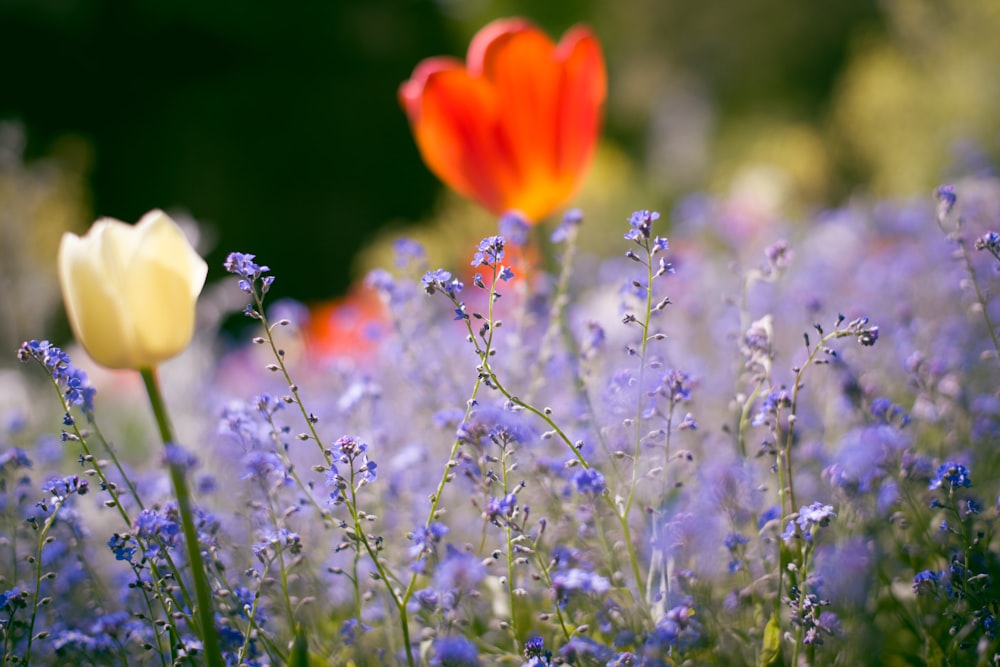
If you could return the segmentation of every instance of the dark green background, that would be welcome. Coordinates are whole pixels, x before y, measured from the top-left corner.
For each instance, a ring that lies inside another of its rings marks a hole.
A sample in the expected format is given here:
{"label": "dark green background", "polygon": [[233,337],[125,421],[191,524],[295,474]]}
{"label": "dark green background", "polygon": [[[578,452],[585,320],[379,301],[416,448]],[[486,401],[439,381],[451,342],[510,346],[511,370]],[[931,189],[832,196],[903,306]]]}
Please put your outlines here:
{"label": "dark green background", "polygon": [[[613,96],[619,72],[664,58],[704,84],[721,118],[766,110],[813,119],[821,114],[853,33],[880,28],[876,4],[866,0],[844,0],[833,4],[783,0],[692,2],[626,0],[620,3],[535,1],[507,2],[359,0],[0,0],[1,118],[16,119],[28,128],[28,156],[43,154],[58,137],[69,134],[85,137],[94,150],[91,177],[93,213],[134,221],[151,208],[184,209],[219,233],[209,259],[215,277],[226,252],[254,252],[279,274],[278,291],[307,301],[332,296],[346,287],[352,255],[384,224],[406,225],[430,214],[440,185],[421,163],[396,98],[396,89],[421,58],[445,53],[462,56],[470,36],[490,18],[518,13],[530,17],[556,37],[578,20],[592,23],[607,51]],[[610,104],[605,132],[637,160],[642,160],[645,131],[643,114],[621,114]],[[643,109],[642,99],[624,107]]]}

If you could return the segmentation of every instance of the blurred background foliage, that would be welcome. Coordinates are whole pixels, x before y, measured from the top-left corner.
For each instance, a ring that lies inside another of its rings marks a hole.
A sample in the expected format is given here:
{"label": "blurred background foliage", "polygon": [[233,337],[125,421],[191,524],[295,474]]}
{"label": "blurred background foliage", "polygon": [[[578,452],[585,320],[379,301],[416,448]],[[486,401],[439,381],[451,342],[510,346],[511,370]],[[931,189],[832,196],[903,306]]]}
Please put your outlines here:
{"label": "blurred background foliage", "polygon": [[232,249],[255,253],[279,275],[276,291],[311,303],[343,293],[367,265],[384,264],[384,239],[402,231],[444,247],[434,250],[443,263],[464,259],[470,244],[495,228],[490,217],[445,191],[421,163],[396,98],[397,88],[421,58],[445,53],[463,57],[470,37],[490,19],[512,15],[528,16],[556,38],[577,21],[591,24],[604,44],[610,80],[604,139],[587,184],[576,201],[591,222],[621,227],[631,209],[670,209],[682,195],[700,190],[754,212],[759,218],[797,216],[864,191],[880,196],[925,196],[954,170],[980,169],[997,158],[1000,99],[1000,4],[992,0],[841,0],[832,4],[782,0],[687,2],[679,0],[295,0],[0,0],[0,56],[5,64],[0,99],[0,302],[4,318],[0,343],[12,351],[22,339],[65,331],[53,277],[56,244],[62,229],[82,231],[99,215],[134,221],[155,206],[198,221],[199,243],[217,279],[223,257]]}

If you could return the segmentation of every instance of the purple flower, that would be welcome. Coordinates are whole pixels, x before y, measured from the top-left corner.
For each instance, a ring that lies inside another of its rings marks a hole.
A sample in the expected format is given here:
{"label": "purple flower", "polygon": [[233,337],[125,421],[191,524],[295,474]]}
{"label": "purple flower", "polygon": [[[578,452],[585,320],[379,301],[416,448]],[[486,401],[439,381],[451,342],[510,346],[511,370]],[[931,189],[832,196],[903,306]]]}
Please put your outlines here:
{"label": "purple flower", "polygon": [[831,520],[837,516],[832,506],[817,502],[815,502],[810,505],[800,508],[798,517],[796,521],[803,535],[807,541],[811,540],[816,528],[827,526]]}
{"label": "purple flower", "polygon": [[290,480],[282,460],[274,451],[250,451],[241,460],[244,470],[241,480],[255,479],[267,484],[276,479]]}
{"label": "purple flower", "polygon": [[823,504],[819,502],[815,502],[809,506],[800,508],[798,522],[804,530],[813,526],[826,526],[832,518],[837,516],[832,506]]}
{"label": "purple flower", "polygon": [[583,219],[582,211],[578,209],[571,209],[564,214],[562,222],[554,229],[550,237],[551,242],[557,244],[566,241],[579,227],[582,223]]}
{"label": "purple flower", "polygon": [[28,456],[26,451],[18,447],[12,447],[0,454],[0,473],[2,473],[7,469],[15,470],[21,468],[32,468],[32,462]]}
{"label": "purple flower", "polygon": [[885,479],[901,451],[910,445],[910,440],[906,433],[895,427],[884,423],[862,427],[849,431],[841,438],[832,462],[822,473],[824,478],[829,480],[831,484],[852,492],[866,493],[878,489],[881,481]]}
{"label": "purple flower", "polygon": [[905,412],[901,406],[893,403],[888,398],[882,397],[878,397],[871,402],[870,413],[879,420],[887,424],[898,421],[900,427],[908,425],[910,421],[909,415]]}
{"label": "purple flower", "polygon": [[743,342],[749,352],[767,354],[770,350],[772,333],[772,322],[770,316],[765,317],[753,322],[745,333]]}
{"label": "purple flower", "polygon": [[285,550],[286,549],[292,554],[298,554],[302,552],[302,547],[301,538],[299,534],[284,528],[271,529],[264,532],[261,539],[253,545],[252,550],[257,557],[263,561],[266,559],[267,554]]}
{"label": "purple flower", "polygon": [[559,649],[559,656],[572,665],[603,665],[614,658],[614,651],[607,646],[596,641],[592,638],[578,635],[573,637]]}
{"label": "purple flower", "polygon": [[358,622],[356,618],[346,619],[342,625],[340,632],[341,638],[346,646],[353,646],[361,634],[372,631],[372,627]]}
{"label": "purple flower", "polygon": [[0,593],[0,610],[12,612],[16,609],[21,609],[25,608],[27,604],[26,599],[26,594],[21,591],[20,588],[16,586]]}
{"label": "purple flower", "polygon": [[670,369],[663,377],[661,385],[663,389],[664,394],[669,397],[670,403],[677,403],[689,400],[691,396],[692,382],[690,376],[685,373],[675,369]]}
{"label": "purple flower", "polygon": [[139,513],[134,522],[133,529],[136,537],[149,542],[147,553],[151,555],[158,553],[160,546],[167,548],[176,548],[181,537],[181,528],[179,523],[172,517],[170,512],[147,508]]}
{"label": "purple flower", "polygon": [[796,526],[794,521],[788,521],[783,532],[779,536],[784,542],[788,543],[797,536]]}
{"label": "purple flower", "polygon": [[429,271],[420,279],[426,293],[432,295],[439,290],[453,298],[460,294],[464,286],[457,278],[453,278],[449,272],[442,269],[438,269],[433,271]]}
{"label": "purple flower", "polygon": [[479,665],[478,650],[470,640],[463,636],[449,636],[436,639],[433,643],[433,654],[428,663],[434,667],[475,667]]}
{"label": "purple flower", "polygon": [[630,230],[626,233],[624,238],[638,243],[651,238],[652,223],[659,219],[660,215],[657,211],[639,210],[632,213],[629,219]]}
{"label": "purple flower", "polygon": [[422,244],[415,240],[406,237],[396,239],[393,244],[395,266],[400,269],[404,269],[414,264],[420,265],[426,258],[426,253]]}
{"label": "purple flower", "polygon": [[792,253],[789,244],[786,240],[780,240],[765,249],[765,255],[769,264],[775,268],[785,268],[792,259]]}
{"label": "purple flower", "polygon": [[697,642],[701,636],[701,626],[694,618],[695,610],[688,605],[682,604],[669,609],[662,619],[658,621],[654,630],[647,638],[643,651],[645,655],[652,657],[666,653],[673,648],[686,648]]}
{"label": "purple flower", "polygon": [[939,214],[942,218],[949,213],[957,202],[957,195],[953,185],[941,185],[936,190],[935,195],[939,202]]}
{"label": "purple flower", "polygon": [[397,296],[397,287],[396,280],[391,273],[383,269],[376,268],[369,272],[365,279],[365,284],[380,293],[385,300],[392,301],[394,296]]}
{"label": "purple flower", "polygon": [[422,278],[421,281],[430,294],[433,287],[440,283],[445,283],[451,280],[451,273],[443,269],[427,271]]}
{"label": "purple flower", "polygon": [[409,550],[410,557],[416,559],[424,555],[432,552],[443,536],[449,532],[447,526],[437,522],[432,522],[427,526],[421,526],[411,534],[410,538],[413,543]]}
{"label": "purple flower", "polygon": [[606,489],[605,477],[598,471],[592,468],[586,469],[581,468],[576,471],[571,480],[579,493],[597,496],[603,494]]}
{"label": "purple flower", "polygon": [[511,517],[516,507],[516,496],[513,492],[503,497],[491,497],[487,504],[487,514],[491,520],[496,520],[502,517]]}
{"label": "purple flower", "polygon": [[728,534],[723,542],[728,551],[735,551],[740,546],[749,543],[749,538],[737,531]]}
{"label": "purple flower", "polygon": [[224,267],[226,271],[245,278],[254,279],[260,276],[261,274],[269,271],[269,267],[259,265],[254,262],[256,255],[237,252],[231,252],[227,257],[224,263]]}
{"label": "purple flower", "polygon": [[545,650],[544,638],[536,635],[528,638],[524,643],[524,649],[523,651],[525,658],[529,659],[534,658],[547,658],[551,656],[551,653]]}
{"label": "purple flower", "polygon": [[498,230],[500,235],[509,243],[516,246],[523,246],[528,240],[528,235],[530,228],[527,222],[515,211],[510,211],[502,215],[498,224]]}
{"label": "purple flower", "polygon": [[949,461],[942,464],[938,469],[935,476],[930,482],[929,489],[934,489],[946,487],[946,490],[951,491],[957,488],[967,488],[972,486],[969,474],[969,470],[962,465],[954,462]]}
{"label": "purple flower", "polygon": [[[18,357],[22,362],[33,359],[45,367],[59,387],[67,403],[81,408],[86,416],[93,414],[93,401],[97,391],[89,383],[86,373],[73,366],[68,354],[48,341],[31,340],[22,344],[18,352]],[[63,422],[70,427],[73,423],[73,418],[68,413]]]}
{"label": "purple flower", "polygon": [[109,540],[107,544],[110,549],[115,555],[116,560],[121,561],[131,561],[137,550],[137,544],[134,538],[128,535],[122,535],[115,533]]}
{"label": "purple flower", "polygon": [[432,588],[426,588],[418,590],[417,592],[413,595],[420,607],[428,611],[435,611],[438,607],[440,601],[440,597],[437,591]]}
{"label": "purple flower", "polygon": [[66,476],[66,477],[53,479],[43,485],[42,490],[48,492],[55,498],[65,498],[74,494],[85,495],[89,489],[89,480],[83,479],[76,475]]}
{"label": "purple flower", "polygon": [[51,640],[53,648],[57,653],[63,653],[69,650],[76,651],[86,655],[93,655],[100,652],[100,648],[96,640],[88,634],[75,629],[62,629],[57,634],[53,635]]}
{"label": "purple flower", "polygon": [[760,531],[769,522],[780,518],[781,510],[779,506],[773,505],[762,512],[758,519],[757,527]]}
{"label": "purple flower", "polygon": [[1000,251],[1000,234],[994,231],[988,231],[975,241],[975,250],[986,250],[995,255],[996,256]]}
{"label": "purple flower", "polygon": [[183,470],[189,470],[193,468],[198,464],[198,460],[196,456],[182,447],[174,443],[166,443],[164,448],[163,461],[169,466],[175,466]]}
{"label": "purple flower", "polygon": [[439,564],[434,575],[434,586],[440,592],[456,591],[468,593],[474,590],[486,575],[486,571],[480,559],[471,553],[457,549],[449,544],[446,550],[446,555]]}
{"label": "purple flower", "polygon": [[471,266],[475,267],[482,266],[494,266],[498,264],[502,261],[504,254],[504,247],[505,241],[503,236],[491,236],[483,239],[477,247]]}
{"label": "purple flower", "polygon": [[984,607],[975,614],[975,615],[979,620],[985,636],[991,639],[995,638],[998,630],[998,618],[990,611],[989,607]]}
{"label": "purple flower", "polygon": [[355,473],[359,478],[355,483],[356,490],[362,486],[374,481],[376,477],[377,464],[369,459],[368,452],[369,448],[367,444],[352,436],[343,436],[336,441],[334,446],[339,453],[339,461],[352,467]]}
{"label": "purple flower", "polygon": [[[240,290],[251,295],[254,291],[254,285],[266,273],[270,271],[269,267],[257,264],[253,261],[256,256],[251,254],[231,252],[227,257],[223,265],[226,271],[242,278],[238,283]],[[261,283],[261,295],[266,294],[274,280],[274,276],[266,276]]]}
{"label": "purple flower", "polygon": [[858,340],[861,345],[867,347],[873,346],[877,341],[879,337],[879,326],[871,326],[860,331],[857,335]]}
{"label": "purple flower", "polygon": [[924,595],[931,595],[935,597],[939,596],[939,589],[943,573],[929,570],[925,570],[917,573],[914,577],[912,585],[914,593],[919,596]]}
{"label": "purple flower", "polygon": [[753,426],[759,426],[767,423],[770,416],[776,416],[781,408],[791,408],[791,400],[787,391],[782,389],[771,391],[762,402],[759,410],[754,416],[751,422]]}
{"label": "purple flower", "polygon": [[598,322],[591,320],[586,323],[586,331],[582,339],[581,346],[581,354],[587,358],[591,358],[597,354],[604,346],[606,341],[606,332]]}
{"label": "purple flower", "polygon": [[610,582],[605,577],[581,568],[572,568],[556,572],[552,577],[552,586],[560,605],[564,607],[574,593],[603,595],[610,590]]}

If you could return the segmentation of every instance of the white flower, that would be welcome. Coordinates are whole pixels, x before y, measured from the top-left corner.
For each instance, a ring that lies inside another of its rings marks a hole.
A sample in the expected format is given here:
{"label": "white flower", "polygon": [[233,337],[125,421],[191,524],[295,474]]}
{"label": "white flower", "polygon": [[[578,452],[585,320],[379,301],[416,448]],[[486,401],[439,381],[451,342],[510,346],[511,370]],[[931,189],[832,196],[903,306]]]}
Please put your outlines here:
{"label": "white flower", "polygon": [[207,275],[207,265],[188,242],[181,229],[162,210],[148,212],[135,226],[109,218],[98,220],[83,238],[68,232],[61,239],[58,256],[58,274],[70,324],[76,337],[94,360],[105,367],[117,369],[147,369],[175,356],[188,346],[193,335],[195,319],[195,305]]}

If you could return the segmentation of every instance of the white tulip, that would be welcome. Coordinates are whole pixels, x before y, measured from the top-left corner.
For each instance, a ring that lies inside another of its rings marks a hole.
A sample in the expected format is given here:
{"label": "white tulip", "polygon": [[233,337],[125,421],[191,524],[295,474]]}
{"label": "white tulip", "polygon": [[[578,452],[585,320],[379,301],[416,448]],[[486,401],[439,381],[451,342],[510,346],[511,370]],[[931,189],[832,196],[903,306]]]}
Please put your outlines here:
{"label": "white tulip", "polygon": [[196,302],[206,279],[207,265],[190,244],[177,224],[159,209],[148,213],[134,226],[108,217],[98,220],[83,238],[68,232],[62,236],[58,256],[58,274],[70,324],[75,335],[91,357],[102,366],[115,369],[150,369],[182,352],[190,342],[194,331]]}

